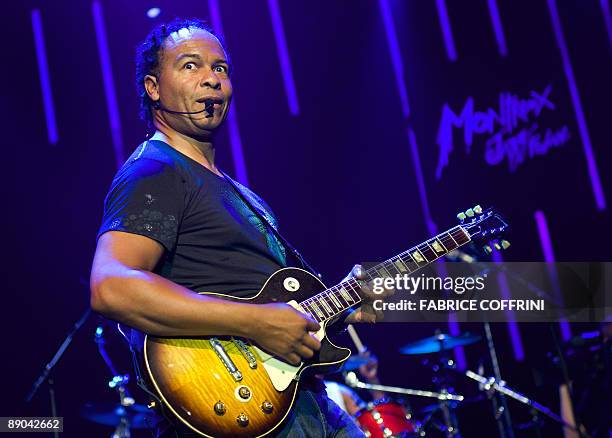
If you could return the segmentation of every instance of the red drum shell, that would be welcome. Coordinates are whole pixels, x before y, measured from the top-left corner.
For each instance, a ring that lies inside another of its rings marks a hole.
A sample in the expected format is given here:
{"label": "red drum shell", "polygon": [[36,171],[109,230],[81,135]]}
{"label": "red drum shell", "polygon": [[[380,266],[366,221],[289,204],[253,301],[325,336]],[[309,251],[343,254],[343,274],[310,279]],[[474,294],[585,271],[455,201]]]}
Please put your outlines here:
{"label": "red drum shell", "polygon": [[407,434],[416,432],[414,426],[408,418],[409,416],[404,407],[396,402],[386,400],[382,400],[361,410],[356,414],[357,420],[363,430],[369,432],[371,438],[384,438],[384,428],[390,429],[394,436],[403,434]]}

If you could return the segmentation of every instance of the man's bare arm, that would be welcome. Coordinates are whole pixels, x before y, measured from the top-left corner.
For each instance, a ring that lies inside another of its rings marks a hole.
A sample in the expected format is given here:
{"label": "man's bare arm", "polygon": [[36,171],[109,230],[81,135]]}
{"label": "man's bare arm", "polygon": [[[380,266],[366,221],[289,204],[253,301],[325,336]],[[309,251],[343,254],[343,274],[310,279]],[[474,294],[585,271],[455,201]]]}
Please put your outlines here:
{"label": "man's bare arm", "polygon": [[163,255],[164,249],[158,242],[143,236],[122,232],[110,231],[100,237],[94,259],[91,276],[91,304],[93,309],[107,317],[126,324],[149,334],[160,336],[236,335],[252,339],[268,350],[294,363],[313,355],[313,350],[320,349],[320,343],[307,332],[318,330],[318,324],[306,316],[285,305],[256,305],[245,303],[238,303],[197,294],[152,272]]}

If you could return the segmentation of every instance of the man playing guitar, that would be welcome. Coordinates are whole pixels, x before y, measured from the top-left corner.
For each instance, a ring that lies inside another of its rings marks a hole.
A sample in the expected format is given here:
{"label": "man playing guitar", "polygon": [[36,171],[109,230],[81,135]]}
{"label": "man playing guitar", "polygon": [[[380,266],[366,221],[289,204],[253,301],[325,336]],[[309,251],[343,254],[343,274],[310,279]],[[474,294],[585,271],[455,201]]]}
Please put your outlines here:
{"label": "man playing guitar", "polygon": [[[116,175],[105,202],[104,214],[91,274],[91,305],[95,311],[147,334],[160,337],[235,336],[248,339],[292,365],[309,358],[320,348],[320,341],[312,335],[319,330],[319,323],[284,303],[256,304],[233,302],[193,292],[214,292],[243,297],[256,293],[271,274],[286,265],[285,247],[237,192],[235,186],[274,228],[277,222],[268,206],[250,190],[227,177],[216,165],[214,137],[229,111],[232,94],[229,58],[219,39],[200,20],[177,20],[152,30],[137,52],[137,83],[141,98],[142,116],[156,132],[137,148]],[[313,381],[301,385],[294,409],[275,434],[279,436],[363,436],[350,418],[328,399],[322,386]],[[347,322],[375,322],[376,316],[366,299],[358,309],[347,317]],[[363,280],[360,265],[352,270],[353,277]],[[189,436],[187,432],[171,428],[172,436]],[[364,295],[370,297],[368,285],[363,284]]]}

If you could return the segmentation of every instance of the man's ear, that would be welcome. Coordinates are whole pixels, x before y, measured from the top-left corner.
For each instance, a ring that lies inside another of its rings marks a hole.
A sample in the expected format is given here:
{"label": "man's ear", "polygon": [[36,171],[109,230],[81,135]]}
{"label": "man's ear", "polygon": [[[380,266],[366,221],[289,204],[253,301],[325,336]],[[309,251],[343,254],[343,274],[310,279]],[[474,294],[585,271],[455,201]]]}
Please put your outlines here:
{"label": "man's ear", "polygon": [[159,94],[158,85],[158,80],[156,76],[150,75],[146,75],[144,78],[144,84],[145,90],[149,97],[153,102],[158,102],[160,98]]}

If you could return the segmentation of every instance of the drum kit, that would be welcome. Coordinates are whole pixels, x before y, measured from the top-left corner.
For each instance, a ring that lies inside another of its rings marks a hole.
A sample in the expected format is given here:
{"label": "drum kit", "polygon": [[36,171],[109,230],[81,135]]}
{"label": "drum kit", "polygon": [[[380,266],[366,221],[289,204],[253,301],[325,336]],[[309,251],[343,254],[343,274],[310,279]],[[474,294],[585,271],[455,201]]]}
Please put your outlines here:
{"label": "drum kit", "polygon": [[[448,358],[447,353],[456,347],[470,345],[479,341],[481,337],[467,333],[457,336],[437,332],[434,336],[422,339],[403,346],[399,352],[403,355],[417,355],[434,354],[438,356],[431,367],[433,375],[432,381],[436,383],[437,391],[421,390],[361,382],[354,371],[369,361],[368,357],[352,356],[343,367],[345,383],[352,388],[376,391],[394,395],[379,399],[369,403],[354,416],[367,437],[375,438],[428,436],[434,430],[446,437],[457,437],[459,433],[456,416],[454,412],[459,403],[464,402],[465,396],[453,392],[451,371],[455,368],[454,361]],[[416,397],[427,397],[437,401],[420,412],[422,419],[416,419],[405,396]],[[366,351],[353,328],[349,325],[349,333],[359,351]]]}
{"label": "drum kit", "polygon": [[[453,348],[469,346],[481,341],[481,336],[468,333],[450,335],[437,331],[435,335],[402,346],[398,352],[403,355],[434,355],[423,362],[428,365],[432,376],[431,380],[436,386],[436,391],[421,390],[361,382],[354,371],[372,359],[354,355],[345,364],[342,371],[345,383],[355,389],[378,391],[389,395],[369,403],[355,414],[355,419],[367,437],[375,438],[432,436],[436,437],[457,438],[461,436],[457,414],[459,406],[471,405],[482,400],[489,399],[493,405],[493,414],[498,424],[500,437],[514,437],[510,423],[504,424],[503,413],[507,408],[503,397],[506,396],[518,401],[528,408],[535,419],[541,414],[570,429],[577,430],[574,426],[570,425],[548,408],[512,389],[500,378],[484,376],[481,368],[479,373],[469,370],[459,371],[450,356]],[[469,398],[455,392],[454,387],[459,379],[477,382],[481,395]],[[414,414],[406,397],[425,397],[437,401],[419,410]],[[349,334],[360,352],[367,351],[359,339],[355,331],[349,325]]]}

